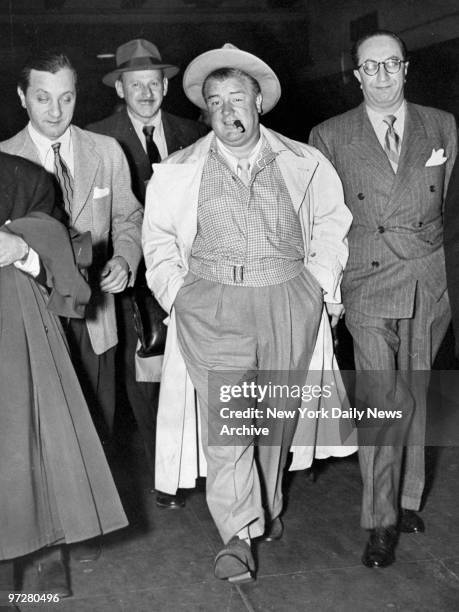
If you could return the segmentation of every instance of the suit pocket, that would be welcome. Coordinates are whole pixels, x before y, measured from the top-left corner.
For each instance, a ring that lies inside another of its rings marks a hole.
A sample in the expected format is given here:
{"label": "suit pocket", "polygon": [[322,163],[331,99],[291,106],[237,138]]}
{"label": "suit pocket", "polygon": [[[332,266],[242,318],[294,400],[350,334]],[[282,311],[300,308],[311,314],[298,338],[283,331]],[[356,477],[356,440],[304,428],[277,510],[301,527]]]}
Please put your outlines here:
{"label": "suit pocket", "polygon": [[173,305],[174,308],[180,307],[184,294],[187,294],[190,288],[201,280],[201,278],[196,276],[193,272],[189,271],[185,277],[184,282],[178,291],[175,298]]}
{"label": "suit pocket", "polygon": [[302,273],[303,278],[304,277],[307,287],[308,291],[311,291],[311,293],[316,294],[322,299],[324,294],[324,291],[312,272],[305,267]]}

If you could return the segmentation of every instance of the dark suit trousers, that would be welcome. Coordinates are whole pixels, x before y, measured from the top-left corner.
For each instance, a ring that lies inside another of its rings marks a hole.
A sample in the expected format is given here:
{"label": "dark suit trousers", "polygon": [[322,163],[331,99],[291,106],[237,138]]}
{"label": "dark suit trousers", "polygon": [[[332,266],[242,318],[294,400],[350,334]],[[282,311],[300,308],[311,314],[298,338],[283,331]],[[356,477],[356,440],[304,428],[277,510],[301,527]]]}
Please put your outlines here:
{"label": "dark suit trousers", "polygon": [[121,411],[120,418],[123,422],[123,414],[126,404],[130,406],[143,442],[152,488],[154,485],[155,447],[156,423],[156,417],[159,389],[159,383],[136,382],[135,361],[135,354],[137,343],[137,336],[134,325],[133,312],[130,297],[126,294],[116,295],[117,313],[117,323],[119,340],[116,357],[116,364],[118,391],[117,410]]}
{"label": "dark suit trousers", "polygon": [[446,291],[438,302],[418,285],[413,317],[408,319],[389,319],[370,317],[348,308],[346,312],[346,324],[353,337],[356,369],[365,371],[369,374],[357,379],[357,394],[359,398],[364,398],[368,406],[402,411],[405,418],[398,430],[385,425],[381,426],[382,435],[371,445],[362,445],[359,449],[359,458],[363,482],[363,493],[361,525],[366,529],[397,524],[399,502],[404,509],[419,510],[425,479],[424,452],[427,389],[430,369],[450,321],[449,305]]}
{"label": "dark suit trousers", "polygon": [[112,435],[115,407],[115,346],[99,355],[94,352],[85,321],[78,319],[71,319],[63,323],[69,344],[71,358],[97,431],[102,441],[108,441]]}

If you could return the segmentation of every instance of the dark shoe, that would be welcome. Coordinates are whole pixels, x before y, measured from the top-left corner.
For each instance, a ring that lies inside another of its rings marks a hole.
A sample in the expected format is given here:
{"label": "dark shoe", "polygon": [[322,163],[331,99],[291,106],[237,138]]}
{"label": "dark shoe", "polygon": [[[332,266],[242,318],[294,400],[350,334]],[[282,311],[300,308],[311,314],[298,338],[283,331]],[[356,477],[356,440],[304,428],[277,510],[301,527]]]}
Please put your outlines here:
{"label": "dark shoe", "polygon": [[283,523],[280,517],[277,517],[271,521],[267,526],[263,535],[260,539],[261,541],[270,542],[281,539],[283,534],[284,528]]}
{"label": "dark shoe", "polygon": [[370,535],[362,559],[362,563],[367,567],[386,567],[392,564],[395,560],[395,555],[394,553],[397,542],[398,536],[395,526],[388,527],[380,527],[370,530]]}
{"label": "dark shoe", "polygon": [[407,509],[401,509],[399,519],[398,528],[400,532],[405,533],[424,533],[425,529],[425,525],[422,519],[415,511]]}
{"label": "dark shoe", "polygon": [[71,546],[71,556],[73,559],[83,563],[88,562],[96,561],[99,559],[102,550],[101,541],[99,537],[94,538],[77,543]]}
{"label": "dark shoe", "polygon": [[161,508],[172,509],[177,509],[185,507],[185,502],[184,498],[178,495],[172,495],[165,493],[161,492],[157,492],[156,505]]}
{"label": "dark shoe", "polygon": [[52,561],[40,562],[37,565],[38,579],[37,590],[42,593],[50,593],[55,594],[62,598],[72,596],[67,570],[63,561],[55,560],[50,560]]}
{"label": "dark shoe", "polygon": [[214,566],[214,572],[216,577],[223,580],[227,580],[234,584],[239,584],[254,581],[255,564],[249,544],[235,535],[222,550],[216,555]]}

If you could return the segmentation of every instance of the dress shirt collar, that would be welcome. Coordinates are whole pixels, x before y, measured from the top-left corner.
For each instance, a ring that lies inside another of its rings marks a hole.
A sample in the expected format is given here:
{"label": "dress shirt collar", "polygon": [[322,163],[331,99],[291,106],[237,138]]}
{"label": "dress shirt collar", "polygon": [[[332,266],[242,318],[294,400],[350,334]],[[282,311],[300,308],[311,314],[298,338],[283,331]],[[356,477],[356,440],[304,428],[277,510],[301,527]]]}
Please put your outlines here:
{"label": "dress shirt collar", "polygon": [[154,126],[153,140],[157,146],[162,159],[168,156],[167,144],[164,133],[161,108],[152,119],[146,124],[142,122],[133,115],[127,107],[127,112],[128,116],[131,121],[135,131],[145,151],[146,151],[146,145],[145,136],[143,133],[143,127],[146,125]]}
{"label": "dress shirt collar", "polygon": [[[239,161],[239,158],[231,151],[215,136],[215,147],[218,152],[223,158],[231,170],[236,173]],[[252,169],[260,154],[262,146],[263,140],[260,134],[260,137],[255,146],[250,154],[247,158],[249,164],[249,168]]]}
{"label": "dress shirt collar", "polygon": [[396,119],[394,123],[394,129],[402,141],[403,138],[406,114],[406,102],[404,99],[403,102],[395,112],[391,113],[379,113],[367,106],[365,106],[368,117],[375,131],[379,141],[383,145],[387,129],[387,123],[384,122],[384,118],[389,114],[393,115]]}
{"label": "dress shirt collar", "polygon": [[73,153],[72,142],[72,135],[71,126],[69,126],[65,132],[58,139],[52,140],[37,131],[29,121],[27,128],[31,138],[38,151],[41,163],[49,172],[54,172],[54,152],[51,145],[57,142],[62,143],[59,151],[73,177],[74,173]]}

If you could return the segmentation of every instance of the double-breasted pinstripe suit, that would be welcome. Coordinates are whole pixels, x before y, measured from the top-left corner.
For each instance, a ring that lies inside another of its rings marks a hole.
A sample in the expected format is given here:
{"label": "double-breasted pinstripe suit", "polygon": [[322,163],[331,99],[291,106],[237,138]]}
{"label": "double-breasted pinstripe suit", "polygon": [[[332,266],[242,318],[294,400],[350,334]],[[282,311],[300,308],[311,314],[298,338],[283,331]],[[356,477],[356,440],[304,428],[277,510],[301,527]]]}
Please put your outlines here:
{"label": "double-breasted pinstripe suit", "polygon": [[[401,477],[402,445],[390,445],[391,439],[382,438],[388,445],[361,446],[360,458],[364,487],[362,522],[364,528],[395,525],[400,485],[402,507],[415,510],[419,508],[424,485],[424,467],[425,393],[428,375],[418,377],[407,384],[406,376],[396,375],[396,371],[429,370],[447,327],[450,317],[446,288],[442,234],[442,207],[457,148],[457,136],[454,116],[439,110],[408,103],[398,169],[394,172],[370,122],[364,104],[317,126],[311,132],[310,142],[322,151],[334,165],[343,183],[346,203],[353,215],[353,223],[348,237],[350,254],[342,285],[343,299],[346,310],[346,324],[353,336],[356,368],[371,372],[372,385],[367,385],[363,399],[370,406],[378,404],[382,408],[400,408],[405,414],[404,424],[410,423],[403,440],[414,445],[407,447],[404,473]],[[381,384],[385,389],[383,399],[377,392]]]}

